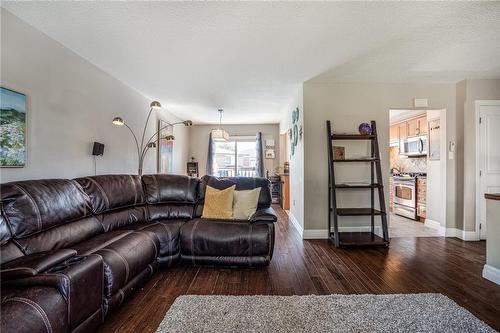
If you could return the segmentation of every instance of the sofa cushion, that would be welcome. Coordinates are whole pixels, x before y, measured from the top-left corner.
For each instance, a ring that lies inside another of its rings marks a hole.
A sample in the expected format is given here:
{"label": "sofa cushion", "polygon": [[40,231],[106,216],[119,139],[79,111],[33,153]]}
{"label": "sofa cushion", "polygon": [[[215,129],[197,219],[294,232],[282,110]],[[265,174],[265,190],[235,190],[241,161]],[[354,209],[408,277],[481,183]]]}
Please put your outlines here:
{"label": "sofa cushion", "polygon": [[190,204],[174,204],[170,203],[168,204],[155,204],[147,205],[148,216],[148,220],[151,221],[170,219],[178,220],[176,219],[187,220],[192,219],[194,211],[194,205]]}
{"label": "sofa cushion", "polygon": [[202,214],[205,195],[205,190],[207,185],[217,189],[224,189],[234,185],[236,186],[235,191],[250,190],[259,187],[261,188],[257,209],[263,209],[271,206],[271,199],[270,182],[267,178],[257,177],[225,177],[221,178],[205,175],[200,180],[198,191],[198,199],[194,214],[195,217],[200,217]]}
{"label": "sofa cushion", "polygon": [[215,189],[210,186],[206,186],[205,201],[203,211],[202,218],[225,219],[231,219],[233,215],[233,207],[234,191],[235,187],[234,185],[222,190]]}
{"label": "sofa cushion", "polygon": [[[89,199],[77,184],[71,180],[59,179],[52,180],[38,180],[14,182],[2,184],[0,190],[0,197],[2,202],[4,215],[6,219],[13,237],[18,238],[25,237],[32,234],[43,231],[56,226],[80,219],[91,214],[91,208]],[[6,232],[2,229],[2,233]]]}
{"label": "sofa cushion", "polygon": [[146,175],[142,176],[142,180],[147,203],[149,204],[168,203],[187,203],[192,204],[196,203],[197,197],[197,188],[200,179],[181,175],[176,175],[157,174],[153,175]]}
{"label": "sofa cushion", "polygon": [[254,215],[257,209],[258,202],[258,198],[260,194],[261,188],[256,188],[251,190],[234,191],[233,214],[233,219],[237,219],[248,220]]}
{"label": "sofa cushion", "polygon": [[122,229],[131,230],[143,230],[152,232],[158,237],[159,243],[159,257],[170,256],[179,253],[180,231],[180,227],[186,222],[182,220],[158,220],[158,221],[136,224],[125,227]]}
{"label": "sofa cushion", "polygon": [[16,239],[16,243],[21,249],[27,255],[39,252],[67,248],[93,237],[103,232],[103,226],[95,216],[90,216],[74,222],[64,224],[39,233],[34,234],[24,238]]}
{"label": "sofa cushion", "polygon": [[181,228],[181,253],[190,256],[246,256],[267,255],[272,252],[273,240],[271,240],[272,234],[269,229],[274,226],[267,224],[252,224],[246,221],[238,221],[230,220],[224,221],[218,220],[194,219],[184,224]]}
{"label": "sofa cushion", "polygon": [[99,214],[111,210],[124,207],[139,205],[144,203],[144,198],[140,176],[134,175],[103,175],[99,176],[85,177],[75,179],[81,186],[90,199],[92,206],[92,210],[94,214]]}
{"label": "sofa cushion", "polygon": [[102,256],[104,264],[104,297],[109,298],[117,292],[138,274],[147,268],[151,264],[155,262],[159,251],[159,240],[152,232],[144,231],[118,230],[102,234],[76,245],[72,248],[77,251],[78,255],[86,255],[94,253]]}
{"label": "sofa cushion", "polygon": [[9,226],[8,227],[7,222],[3,215],[4,214],[0,214],[0,245],[4,245],[7,244],[12,237]]}
{"label": "sofa cushion", "polygon": [[105,232],[113,231],[132,224],[145,222],[147,219],[147,209],[145,205],[141,205],[143,206],[129,207],[115,210],[99,215],[98,218],[102,224]]}

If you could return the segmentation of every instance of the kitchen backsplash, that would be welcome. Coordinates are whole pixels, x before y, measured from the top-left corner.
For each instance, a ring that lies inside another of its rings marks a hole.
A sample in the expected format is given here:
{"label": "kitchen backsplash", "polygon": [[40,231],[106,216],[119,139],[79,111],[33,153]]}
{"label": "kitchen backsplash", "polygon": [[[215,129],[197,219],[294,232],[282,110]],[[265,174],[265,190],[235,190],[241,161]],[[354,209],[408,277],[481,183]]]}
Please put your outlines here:
{"label": "kitchen backsplash", "polygon": [[427,157],[412,157],[410,158],[405,156],[399,155],[399,147],[390,147],[390,164],[391,170],[394,168],[398,169],[401,172],[427,172]]}

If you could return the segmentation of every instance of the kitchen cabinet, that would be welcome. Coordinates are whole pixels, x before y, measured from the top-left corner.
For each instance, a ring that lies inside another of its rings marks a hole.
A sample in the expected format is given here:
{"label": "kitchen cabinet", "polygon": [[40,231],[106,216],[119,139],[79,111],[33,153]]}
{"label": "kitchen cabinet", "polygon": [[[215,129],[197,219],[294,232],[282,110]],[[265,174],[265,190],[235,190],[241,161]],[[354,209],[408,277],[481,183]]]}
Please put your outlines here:
{"label": "kitchen cabinet", "polygon": [[407,137],[412,137],[426,135],[428,131],[427,128],[427,116],[423,116],[418,118],[412,119],[407,121]]}
{"label": "kitchen cabinet", "polygon": [[399,141],[403,141],[408,138],[418,136],[427,135],[428,131],[427,117],[424,114],[423,116],[405,121],[398,124],[392,125],[390,127],[390,143],[396,141],[396,136]]}
{"label": "kitchen cabinet", "polygon": [[407,137],[413,137],[419,135],[419,124],[418,119],[412,119],[407,121]]}
{"label": "kitchen cabinet", "polygon": [[426,215],[426,191],[427,179],[424,177],[418,177],[417,180],[417,215],[420,219],[424,219],[425,221]]}
{"label": "kitchen cabinet", "polygon": [[290,192],[289,175],[281,175],[282,187],[282,192],[281,205],[282,209],[287,210],[291,209],[290,208]]}
{"label": "kitchen cabinet", "polygon": [[390,142],[391,146],[393,145],[397,145],[399,142],[399,129],[398,125],[393,125],[391,126],[390,127]]}
{"label": "kitchen cabinet", "polygon": [[427,117],[425,116],[423,116],[418,118],[418,126],[419,134],[417,135],[426,135],[428,132]]}
{"label": "kitchen cabinet", "polygon": [[408,137],[407,122],[404,122],[397,125],[398,127],[399,135],[399,139],[402,140],[406,139]]}

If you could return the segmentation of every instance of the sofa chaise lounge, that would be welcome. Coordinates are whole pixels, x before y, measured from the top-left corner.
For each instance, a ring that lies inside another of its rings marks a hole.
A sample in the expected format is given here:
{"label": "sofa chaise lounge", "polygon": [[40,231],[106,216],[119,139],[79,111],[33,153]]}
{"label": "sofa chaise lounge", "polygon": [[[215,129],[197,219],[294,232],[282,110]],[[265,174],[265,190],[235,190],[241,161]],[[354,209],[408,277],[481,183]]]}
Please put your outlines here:
{"label": "sofa chaise lounge", "polygon": [[[198,178],[176,175],[104,175],[83,178],[22,181],[2,184],[0,189],[1,207],[0,223],[1,303],[1,332],[93,332],[110,312],[121,304],[125,298],[144,283],[157,269],[169,267],[178,263],[192,265],[214,265],[256,267],[268,265],[273,255],[275,214],[271,206],[270,185],[268,179],[235,177],[221,179],[209,176]],[[221,189],[236,185],[236,191],[261,187],[257,210],[250,220],[215,220],[201,219],[206,185]]]}

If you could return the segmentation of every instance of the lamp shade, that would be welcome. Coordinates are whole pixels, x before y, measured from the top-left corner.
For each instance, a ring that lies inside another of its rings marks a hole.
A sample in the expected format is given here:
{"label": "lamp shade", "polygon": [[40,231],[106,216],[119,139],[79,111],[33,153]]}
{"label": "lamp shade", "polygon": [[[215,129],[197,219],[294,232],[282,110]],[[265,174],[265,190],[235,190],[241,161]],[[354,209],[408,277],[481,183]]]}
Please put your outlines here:
{"label": "lamp shade", "polygon": [[176,138],[172,135],[168,135],[164,137],[165,140],[170,141],[174,141],[175,139]]}
{"label": "lamp shade", "polygon": [[123,119],[119,117],[114,117],[116,118],[113,118],[112,122],[114,125],[123,126],[124,124],[124,123]]}
{"label": "lamp shade", "polygon": [[211,132],[213,142],[214,141],[221,142],[228,141],[229,139],[229,133],[223,129],[219,129],[221,128],[217,129],[213,129]]}
{"label": "lamp shade", "polygon": [[154,109],[158,109],[162,107],[161,106],[160,102],[156,101],[152,101],[154,102],[151,102],[150,107]]}

